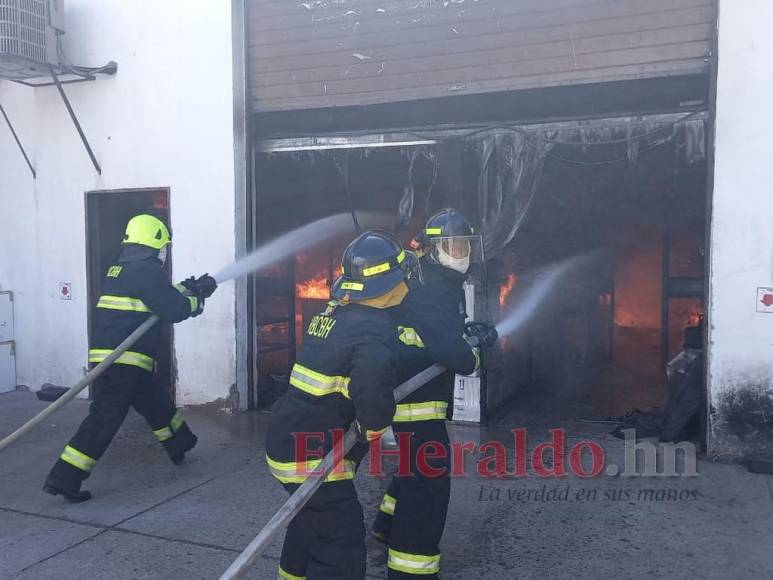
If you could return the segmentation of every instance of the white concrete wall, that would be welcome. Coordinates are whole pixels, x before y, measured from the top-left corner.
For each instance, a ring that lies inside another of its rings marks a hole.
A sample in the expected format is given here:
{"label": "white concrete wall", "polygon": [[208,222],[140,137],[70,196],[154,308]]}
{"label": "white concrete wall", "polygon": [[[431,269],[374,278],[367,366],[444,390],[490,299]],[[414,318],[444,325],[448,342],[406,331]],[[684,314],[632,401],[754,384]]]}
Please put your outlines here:
{"label": "white concrete wall", "polygon": [[[82,376],[87,357],[87,300],[84,192],[91,190],[170,187],[175,279],[217,270],[234,259],[234,141],[231,6],[229,1],[153,0],[66,0],[67,33],[65,47],[72,63],[97,66],[114,59],[119,64],[118,75],[65,87],[104,172],[101,177],[95,172],[55,88],[31,89],[0,80],[0,98],[30,154],[39,176],[34,182],[4,123],[0,119],[0,288],[15,291],[18,382],[37,389],[45,381],[67,386]],[[199,404],[227,396],[235,379],[234,292],[232,283],[221,288],[207,303],[205,316],[176,325],[174,335],[180,403]],[[73,300],[58,299],[58,282],[72,281]]]}
{"label": "white concrete wall", "polygon": [[[746,418],[752,428],[773,401],[773,313],[757,313],[757,287],[773,287],[773,157],[770,144],[773,133],[773,117],[770,110],[773,103],[773,36],[769,28],[773,19],[773,3],[768,0],[721,0],[720,5],[719,31],[715,185],[713,204],[711,259],[710,350],[710,385],[712,400],[719,412],[714,425],[715,449],[719,452],[741,453],[763,444],[765,432],[737,439],[739,429],[737,413]],[[733,397],[737,405],[727,405]]]}

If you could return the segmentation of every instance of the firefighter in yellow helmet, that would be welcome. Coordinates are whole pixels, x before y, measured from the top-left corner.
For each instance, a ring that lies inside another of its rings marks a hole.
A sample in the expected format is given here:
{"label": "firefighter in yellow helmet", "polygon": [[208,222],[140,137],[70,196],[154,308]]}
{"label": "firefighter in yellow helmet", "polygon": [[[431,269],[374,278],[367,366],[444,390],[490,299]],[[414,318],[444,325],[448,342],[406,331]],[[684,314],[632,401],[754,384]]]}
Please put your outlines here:
{"label": "firefighter in yellow helmet", "polygon": [[[132,406],[144,417],[174,464],[184,461],[185,453],[195,446],[197,439],[182,417],[165,388],[154,383],[153,375],[161,328],[157,323],[95,381],[95,396],[88,415],[61,454],[47,478],[43,490],[53,495],[60,494],[73,503],[91,499],[91,493],[80,490],[82,481],[86,479],[111,442]],[[175,285],[169,284],[163,270],[171,237],[167,226],[155,216],[144,214],[134,217],[128,222],[119,256],[107,270],[103,283],[103,293],[97,302],[89,353],[89,363],[96,364],[102,361],[132,332],[154,313],[164,322],[173,323],[202,314],[205,299],[211,295],[217,286],[213,278],[207,275]]]}

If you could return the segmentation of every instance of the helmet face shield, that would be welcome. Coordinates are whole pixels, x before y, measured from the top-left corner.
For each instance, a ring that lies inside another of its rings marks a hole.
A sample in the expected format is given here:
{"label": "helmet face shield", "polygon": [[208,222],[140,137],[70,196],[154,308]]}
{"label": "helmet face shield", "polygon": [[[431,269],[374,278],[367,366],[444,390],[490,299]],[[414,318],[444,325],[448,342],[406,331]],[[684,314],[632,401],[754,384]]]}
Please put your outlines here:
{"label": "helmet face shield", "polygon": [[484,259],[482,240],[480,235],[465,236],[431,237],[428,241],[433,259],[440,265],[465,274],[469,268],[470,264],[483,263]]}
{"label": "helmet face shield", "polygon": [[455,259],[464,259],[469,258],[471,249],[469,241],[465,239],[449,238],[444,238],[440,244],[440,251],[444,254],[448,255]]}

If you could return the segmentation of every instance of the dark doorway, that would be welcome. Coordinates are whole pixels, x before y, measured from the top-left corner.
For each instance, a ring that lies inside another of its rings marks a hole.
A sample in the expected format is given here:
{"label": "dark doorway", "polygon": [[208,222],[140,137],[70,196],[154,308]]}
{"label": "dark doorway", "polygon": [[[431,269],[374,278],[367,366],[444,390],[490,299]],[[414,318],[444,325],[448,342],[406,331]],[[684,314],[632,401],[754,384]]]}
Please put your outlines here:
{"label": "dark doorway", "polygon": [[576,256],[595,254],[594,260],[559,280],[548,300],[536,311],[522,331],[499,342],[495,368],[490,369],[489,396],[496,394],[496,404],[491,405],[494,423],[510,424],[514,417],[531,416],[580,419],[616,418],[634,410],[653,412],[664,409],[675,392],[666,372],[668,363],[682,351],[686,333],[702,324],[704,309],[704,246],[706,222],[706,159],[690,159],[679,141],[641,150],[633,161],[604,161],[620,159],[620,143],[604,144],[584,152],[567,145],[556,146],[546,160],[540,185],[516,238],[498,255],[498,277],[490,276],[492,290],[500,293],[492,317],[503,316],[524,294],[520,282],[533,272]]}
{"label": "dark doorway", "polygon": [[[145,213],[154,215],[169,225],[169,190],[165,188],[156,189],[99,191],[86,192],[87,256],[88,290],[89,304],[89,334],[91,336],[95,305],[102,292],[102,284],[105,273],[119,252],[123,235],[127,222],[135,215]],[[156,358],[156,367],[155,380],[170,390],[174,398],[174,371],[172,361],[172,338],[170,325],[163,325],[161,336],[162,345]],[[172,251],[170,247],[165,267],[166,276],[171,280]]]}

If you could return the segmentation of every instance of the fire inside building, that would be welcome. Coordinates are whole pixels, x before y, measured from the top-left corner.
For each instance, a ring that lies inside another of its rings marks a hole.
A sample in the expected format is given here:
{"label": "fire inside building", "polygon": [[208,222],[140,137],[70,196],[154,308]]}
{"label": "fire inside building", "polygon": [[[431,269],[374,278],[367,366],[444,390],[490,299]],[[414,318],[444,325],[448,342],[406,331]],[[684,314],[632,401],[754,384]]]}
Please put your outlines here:
{"label": "fire inside building", "polygon": [[541,279],[562,271],[536,301],[540,306],[486,356],[480,376],[456,378],[454,420],[507,424],[518,411],[563,417],[618,417],[632,410],[662,409],[670,399],[667,365],[682,349],[686,334],[699,334],[705,310],[706,249],[711,140],[712,44],[715,38],[716,6],[713,0],[597,2],[585,0],[445,2],[318,2],[296,5],[270,0],[251,0],[247,27],[248,95],[251,108],[251,193],[248,225],[253,246],[322,217],[344,213],[353,216],[350,233],[321,244],[251,281],[251,408],[267,409],[287,387],[289,369],[310,317],[320,309],[338,272],[341,250],[361,227],[383,227],[408,244],[431,214],[445,206],[461,209],[484,239],[485,262],[471,270],[465,292],[469,318],[495,324],[539,290]]}
{"label": "fire inside building", "polygon": [[[267,239],[332,213],[352,213],[351,234],[321,245],[256,278],[255,339],[258,407],[267,408],[287,386],[289,370],[306,325],[328,299],[331,283],[340,273],[339,255],[358,227],[375,225],[396,232],[407,244],[431,214],[443,207],[457,207],[470,217],[485,240],[486,264],[471,271],[466,311],[473,319],[496,323],[539,281],[541,273],[571,258],[579,259],[541,301],[541,306],[521,329],[502,340],[485,361],[482,375],[465,384],[476,391],[474,419],[493,422],[525,404],[575,417],[621,415],[634,408],[662,407],[668,400],[664,367],[681,349],[686,327],[699,325],[703,315],[703,275],[706,203],[705,116],[702,111],[589,121],[425,131],[310,140],[301,138],[263,140],[256,155],[256,229]],[[456,419],[469,417],[458,405]]]}

